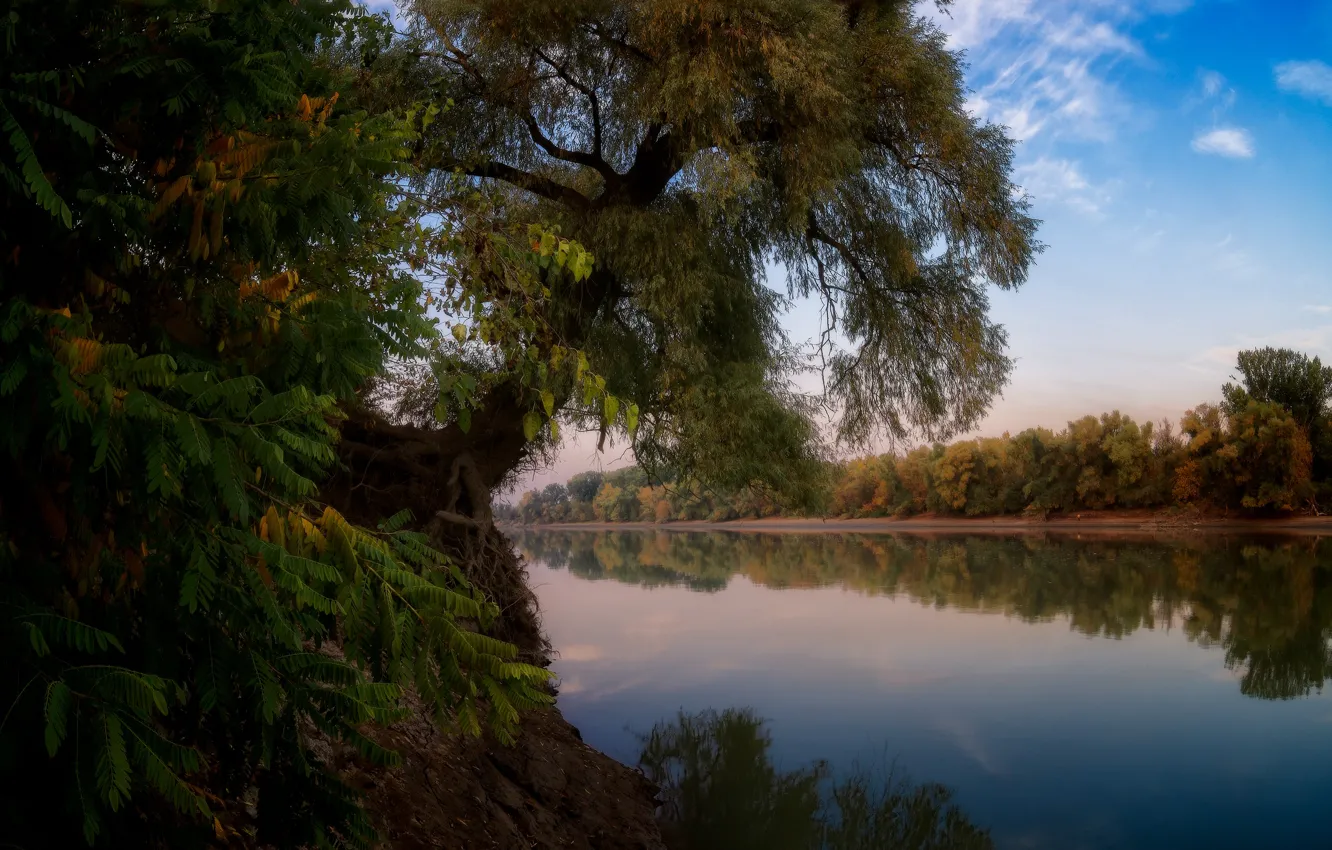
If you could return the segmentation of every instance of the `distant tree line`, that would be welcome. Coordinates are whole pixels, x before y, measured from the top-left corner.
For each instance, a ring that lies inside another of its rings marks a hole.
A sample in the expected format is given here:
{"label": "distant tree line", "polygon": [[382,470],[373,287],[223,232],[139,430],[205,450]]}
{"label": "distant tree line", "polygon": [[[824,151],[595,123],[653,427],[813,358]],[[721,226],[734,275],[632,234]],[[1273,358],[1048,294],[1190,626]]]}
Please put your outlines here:
{"label": "distant tree line", "polygon": [[[1224,385],[1220,404],[1203,404],[1185,413],[1176,430],[1169,421],[1139,423],[1118,411],[1071,421],[1062,431],[1034,427],[1017,434],[921,447],[907,452],[865,456],[829,465],[821,514],[845,517],[906,517],[926,512],[965,517],[1117,509],[1187,507],[1278,513],[1313,510],[1332,493],[1332,369],[1315,358],[1286,349],[1263,348],[1239,353],[1236,382]],[[663,474],[654,478],[638,466],[607,473],[587,472],[524,494],[509,518],[527,523],[723,520],[784,515],[783,504],[758,487],[723,493]]]}

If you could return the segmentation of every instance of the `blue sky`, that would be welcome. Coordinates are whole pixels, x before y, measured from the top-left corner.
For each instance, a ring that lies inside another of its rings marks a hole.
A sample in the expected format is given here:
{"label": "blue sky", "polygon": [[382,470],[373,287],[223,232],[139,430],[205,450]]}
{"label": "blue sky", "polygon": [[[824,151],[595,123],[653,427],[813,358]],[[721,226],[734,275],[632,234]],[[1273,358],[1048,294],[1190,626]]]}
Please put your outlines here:
{"label": "blue sky", "polygon": [[1057,427],[1076,415],[1117,408],[1143,418],[1177,417],[1188,406],[1216,398],[1240,348],[1262,344],[1288,345],[1327,357],[1332,355],[1332,190],[1332,3],[1243,0],[1182,0],[1130,3],[1089,0],[959,0],[940,21],[954,45],[967,51],[972,110],[1008,127],[1019,141],[1017,179],[1033,197],[1046,249],[1021,291],[995,294],[994,314],[1009,329],[1012,353],[1019,359],[1012,383],[982,428],[988,434],[1038,424]]}
{"label": "blue sky", "polygon": [[[978,432],[986,436],[1036,425],[1058,428],[1074,417],[1118,408],[1140,419],[1177,418],[1186,408],[1218,397],[1240,347],[1283,344],[1332,359],[1332,20],[1332,1],[1298,0],[956,0],[945,15],[921,4],[968,56],[969,108],[988,120],[1007,125],[1019,141],[1016,179],[1033,198],[1046,249],[1020,291],[993,293],[994,316],[1007,327],[1017,365],[1010,385]],[[575,441],[536,483],[562,479],[582,468],[619,465]],[[817,334],[817,307],[801,303],[785,320],[797,340]]]}

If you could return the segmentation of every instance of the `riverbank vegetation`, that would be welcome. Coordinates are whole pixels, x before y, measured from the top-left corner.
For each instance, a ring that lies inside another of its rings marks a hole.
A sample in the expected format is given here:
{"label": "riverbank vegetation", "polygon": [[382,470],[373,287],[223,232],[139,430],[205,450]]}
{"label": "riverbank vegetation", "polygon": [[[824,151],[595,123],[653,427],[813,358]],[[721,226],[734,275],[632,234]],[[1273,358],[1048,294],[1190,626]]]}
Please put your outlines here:
{"label": "riverbank vegetation", "polygon": [[[542,635],[521,567],[492,523],[491,491],[553,452],[564,422],[710,489],[760,487],[792,506],[815,503],[827,451],[814,411],[833,405],[845,439],[921,431],[943,438],[975,424],[1010,372],[1003,331],[989,319],[987,287],[1019,287],[1039,246],[1026,197],[1012,182],[1012,140],[965,110],[962,61],[911,3],[577,0],[404,2],[402,32],[347,0],[16,0],[0,24],[0,658],[0,772],[5,841],[22,846],[206,846],[220,841],[286,847],[371,845],[370,823],[327,755],[342,746],[369,763],[395,763],[374,729],[414,709],[445,729],[511,735],[521,708],[545,703]],[[827,398],[809,399],[792,388],[803,366],[776,321],[786,301],[764,284],[772,261],[785,267],[793,296],[820,301],[830,340]]]}
{"label": "riverbank vegetation", "polygon": [[[1146,508],[1192,508],[1273,514],[1315,510],[1332,496],[1332,367],[1294,351],[1268,348],[1239,353],[1236,383],[1224,385],[1220,404],[1202,404],[1186,413],[1175,429],[1170,422],[1139,423],[1117,411],[1072,421],[1060,432],[1038,427],[1013,435],[935,444],[905,452],[866,456],[827,465],[818,514],[841,517],[906,517],[924,513],[967,517]],[[567,482],[524,493],[512,516],[526,523],[716,520],[801,515],[760,484],[724,492],[668,473],[652,477],[639,466],[607,473],[582,473]]]}

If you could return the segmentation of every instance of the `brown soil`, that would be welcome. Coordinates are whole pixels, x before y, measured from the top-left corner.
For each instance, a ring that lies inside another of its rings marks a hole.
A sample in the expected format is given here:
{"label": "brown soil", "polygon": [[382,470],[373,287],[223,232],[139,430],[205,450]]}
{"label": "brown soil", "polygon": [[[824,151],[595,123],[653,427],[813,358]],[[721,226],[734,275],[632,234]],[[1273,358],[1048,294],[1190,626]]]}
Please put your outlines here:
{"label": "brown soil", "polygon": [[388,770],[365,764],[349,747],[324,754],[349,784],[361,791],[386,848],[397,850],[449,849],[454,850],[566,849],[571,850],[665,850],[654,816],[656,788],[641,774],[584,745],[577,731],[552,708],[525,714],[517,742],[512,746],[438,733],[431,722],[418,716],[373,734],[378,741],[403,753],[403,764]]}

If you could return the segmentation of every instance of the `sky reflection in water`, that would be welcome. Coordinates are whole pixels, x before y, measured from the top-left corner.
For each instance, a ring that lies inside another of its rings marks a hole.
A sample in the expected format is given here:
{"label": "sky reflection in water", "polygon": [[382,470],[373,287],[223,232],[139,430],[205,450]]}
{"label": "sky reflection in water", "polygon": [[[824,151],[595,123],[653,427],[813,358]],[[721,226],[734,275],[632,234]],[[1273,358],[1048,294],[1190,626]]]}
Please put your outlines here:
{"label": "sky reflection in water", "polygon": [[1326,642],[1332,622],[1332,544],[1316,540],[1259,541],[1217,537],[1178,543],[962,537],[932,539],[851,535],[707,535],[666,532],[522,532],[513,536],[528,560],[550,636],[560,652],[561,708],[589,743],[628,763],[637,763],[643,733],[679,713],[747,706],[766,721],[775,765],[788,771],[824,759],[836,775],[859,763],[890,763],[916,781],[950,785],[969,820],[990,829],[999,848],[1135,848],[1329,846],[1327,802],[1332,793],[1332,702],[1319,689],[1332,671]]}

